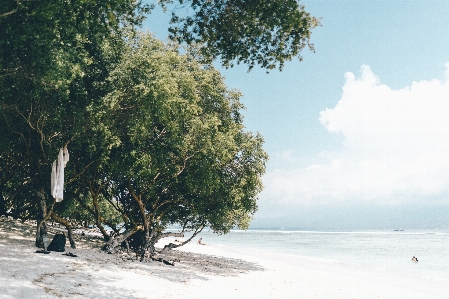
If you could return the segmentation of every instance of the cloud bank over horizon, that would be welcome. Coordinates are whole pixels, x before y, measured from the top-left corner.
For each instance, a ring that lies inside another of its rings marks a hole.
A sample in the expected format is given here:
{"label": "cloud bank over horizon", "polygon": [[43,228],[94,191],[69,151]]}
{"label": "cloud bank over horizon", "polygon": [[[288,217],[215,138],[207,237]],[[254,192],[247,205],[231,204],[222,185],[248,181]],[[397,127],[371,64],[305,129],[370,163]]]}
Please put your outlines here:
{"label": "cloud bank over horizon", "polygon": [[[339,203],[372,203],[393,204],[426,202],[439,203],[449,203],[449,63],[446,63],[446,80],[419,81],[401,89],[394,90],[380,80],[366,64],[361,67],[361,77],[356,77],[351,71],[345,74],[346,80],[341,97],[335,107],[320,112],[319,122],[328,130],[329,134],[341,134],[343,138],[343,149],[339,151],[317,153],[318,162],[306,166],[288,170],[279,169],[268,172],[264,178],[265,189],[261,195],[262,201],[273,204],[297,205]],[[292,152],[279,155],[279,159],[285,158],[292,159]]]}

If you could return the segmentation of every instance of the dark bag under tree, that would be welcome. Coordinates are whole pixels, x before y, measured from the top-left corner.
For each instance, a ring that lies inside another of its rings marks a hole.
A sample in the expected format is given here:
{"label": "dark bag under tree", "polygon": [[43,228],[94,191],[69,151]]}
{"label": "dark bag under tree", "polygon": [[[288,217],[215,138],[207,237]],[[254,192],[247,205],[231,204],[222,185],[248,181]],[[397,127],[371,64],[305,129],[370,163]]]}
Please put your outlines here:
{"label": "dark bag under tree", "polygon": [[48,251],[64,252],[65,251],[66,237],[64,233],[57,233],[53,238],[53,239],[47,248]]}

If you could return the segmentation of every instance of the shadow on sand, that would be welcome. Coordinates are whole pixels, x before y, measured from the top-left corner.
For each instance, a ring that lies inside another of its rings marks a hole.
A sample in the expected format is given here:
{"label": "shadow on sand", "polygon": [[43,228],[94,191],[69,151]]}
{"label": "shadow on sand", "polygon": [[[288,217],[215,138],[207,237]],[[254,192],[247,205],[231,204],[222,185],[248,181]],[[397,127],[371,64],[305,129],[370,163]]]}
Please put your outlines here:
{"label": "shadow on sand", "polygon": [[[157,279],[162,279],[178,284],[188,283],[191,279],[206,281],[213,276],[226,277],[235,276],[254,271],[264,271],[258,264],[241,260],[174,250],[161,257],[167,260],[180,259],[173,266],[154,261],[150,262],[124,259],[120,256],[103,253],[97,249],[81,248],[76,250],[77,257],[64,256],[58,252],[52,252],[48,254],[38,254],[34,245],[34,228],[29,225],[13,220],[0,219],[0,261],[1,265],[0,278],[1,285],[9,286],[2,291],[3,298],[143,298],[151,292],[151,288],[158,288]],[[66,246],[67,251],[72,250]]]}

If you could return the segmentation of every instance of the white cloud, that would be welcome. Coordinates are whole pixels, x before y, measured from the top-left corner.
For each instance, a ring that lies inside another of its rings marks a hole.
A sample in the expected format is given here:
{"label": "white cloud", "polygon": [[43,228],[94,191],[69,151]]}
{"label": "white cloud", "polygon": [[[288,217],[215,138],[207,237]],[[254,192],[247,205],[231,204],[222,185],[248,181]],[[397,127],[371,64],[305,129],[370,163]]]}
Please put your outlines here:
{"label": "white cloud", "polygon": [[[304,203],[354,201],[365,201],[397,203],[435,197],[442,198],[442,194],[448,192],[447,200],[449,201],[449,65],[448,62],[445,83],[437,80],[413,82],[411,86],[398,90],[394,90],[382,83],[366,64],[361,67],[362,73],[360,78],[349,72],[345,74],[346,80],[341,98],[335,107],[321,112],[319,120],[331,134],[342,134],[344,138],[344,151],[327,154],[325,161],[302,168],[291,170],[278,170],[270,172],[264,178],[266,189],[262,197],[270,201],[297,202]],[[288,158],[292,159],[290,152]]]}

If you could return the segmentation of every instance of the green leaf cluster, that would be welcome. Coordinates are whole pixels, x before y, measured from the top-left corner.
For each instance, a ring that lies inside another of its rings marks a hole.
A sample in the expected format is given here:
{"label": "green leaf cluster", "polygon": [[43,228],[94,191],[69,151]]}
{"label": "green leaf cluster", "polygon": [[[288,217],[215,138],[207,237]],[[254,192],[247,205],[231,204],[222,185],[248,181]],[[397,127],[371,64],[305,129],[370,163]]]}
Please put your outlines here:
{"label": "green leaf cluster", "polygon": [[[225,67],[232,67],[235,62],[247,64],[250,70],[257,64],[268,70],[278,68],[282,70],[285,62],[297,57],[302,60],[301,52],[306,46],[314,52],[314,47],[310,40],[312,30],[320,24],[320,20],[310,15],[297,0],[180,0],[181,7],[172,12],[170,36],[173,40],[190,44],[201,44],[201,56],[211,59],[220,58]],[[188,9],[181,5],[188,5]]]}

